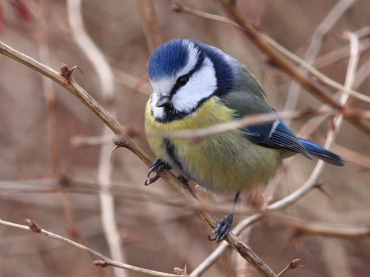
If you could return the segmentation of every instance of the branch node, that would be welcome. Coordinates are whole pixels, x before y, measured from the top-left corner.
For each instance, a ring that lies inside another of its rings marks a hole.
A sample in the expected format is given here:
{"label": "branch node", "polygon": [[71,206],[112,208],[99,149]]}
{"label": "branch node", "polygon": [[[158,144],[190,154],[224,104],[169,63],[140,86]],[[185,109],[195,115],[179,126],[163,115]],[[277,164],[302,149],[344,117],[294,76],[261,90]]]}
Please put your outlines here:
{"label": "branch node", "polygon": [[96,266],[102,267],[103,268],[109,266],[109,263],[107,261],[103,260],[97,260],[93,261],[93,264]]}
{"label": "branch node", "polygon": [[111,163],[112,161],[114,152],[119,148],[124,147],[122,148],[127,148],[129,144],[128,140],[124,139],[122,136],[118,136],[118,137],[113,138],[113,142],[117,145],[111,150],[110,161]]}
{"label": "branch node", "polygon": [[325,195],[330,199],[332,199],[332,197],[324,188],[324,187],[323,183],[319,182],[317,182],[313,187],[317,189]]}
{"label": "branch node", "polygon": [[72,184],[70,178],[64,175],[62,175],[58,180],[58,185],[63,188],[67,188],[72,186]]}
{"label": "branch node", "polygon": [[177,2],[173,2],[170,6],[170,10],[171,10],[176,13],[180,13],[184,11],[184,6],[181,4]]}
{"label": "branch node", "polygon": [[81,73],[83,73],[83,72],[79,66],[75,66],[70,69],[68,67],[66,64],[62,63],[61,68],[60,66],[61,71],[60,75],[64,78],[70,83],[72,79],[72,74],[73,72],[76,68],[80,70]]}
{"label": "branch node", "polygon": [[186,277],[190,275],[187,274],[187,267],[185,266],[184,268],[176,267],[174,269],[174,273],[177,275],[182,275]]}
{"label": "branch node", "polygon": [[34,220],[30,219],[25,219],[26,224],[27,224],[30,229],[31,230],[37,233],[40,233],[42,229]]}
{"label": "branch node", "polygon": [[302,259],[298,258],[293,260],[276,276],[280,277],[285,273],[288,271],[292,269],[294,269],[298,267],[303,267],[303,265],[300,265],[301,260]]}
{"label": "branch node", "polygon": [[299,266],[301,267],[304,265],[300,265],[301,260],[300,258],[296,258],[298,259],[293,259],[295,260],[291,261],[290,266],[291,269],[293,269]]}

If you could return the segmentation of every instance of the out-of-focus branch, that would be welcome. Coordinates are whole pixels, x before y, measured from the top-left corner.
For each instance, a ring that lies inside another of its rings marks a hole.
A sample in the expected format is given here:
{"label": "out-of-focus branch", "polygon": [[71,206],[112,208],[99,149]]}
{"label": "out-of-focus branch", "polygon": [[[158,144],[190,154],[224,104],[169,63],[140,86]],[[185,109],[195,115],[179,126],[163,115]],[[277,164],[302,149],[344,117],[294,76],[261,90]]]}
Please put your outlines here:
{"label": "out-of-focus branch", "polygon": [[[47,136],[51,165],[52,175],[60,181],[61,177],[60,156],[58,141],[59,137],[57,125],[58,121],[57,115],[58,99],[53,87],[53,81],[45,76],[41,76],[45,100],[47,107]],[[50,10],[49,1],[43,0],[40,6],[40,11],[42,15],[36,19],[39,24],[37,40],[38,42],[38,50],[40,59],[43,63],[48,64],[50,59],[47,31],[47,26],[50,15]],[[86,243],[86,241],[78,229],[76,222],[71,200],[59,182],[57,184],[57,191],[60,198],[67,223],[68,224],[67,229],[73,239],[80,243]]]}
{"label": "out-of-focus branch", "polygon": [[[243,33],[253,41],[263,52],[267,54],[272,61],[281,69],[296,79],[306,89],[322,101],[337,109],[341,112],[345,111],[345,107],[326,94],[318,85],[301,71],[294,66],[278,52],[270,46],[269,42],[266,40],[266,36],[260,33],[251,25],[245,22],[244,18],[236,7],[225,0],[218,0],[224,9],[234,21],[242,27]],[[359,129],[368,134],[370,134],[370,124],[358,118],[347,117],[347,120]]]}
{"label": "out-of-focus branch", "polygon": [[[331,51],[320,56],[315,60],[314,65],[315,68],[321,68],[329,65],[339,61],[348,57],[349,55],[349,51],[350,45],[346,45],[339,48],[334,49]],[[365,39],[360,43],[360,47],[359,51],[360,53],[365,51],[369,49],[370,47],[370,41],[369,39]]]}
{"label": "out-of-focus branch", "polygon": [[[81,6],[82,0],[67,0],[68,18],[73,37],[81,50],[92,64],[98,76],[99,81],[104,102],[108,105],[107,109],[112,116],[115,116],[114,106],[112,105],[114,97],[114,79],[112,69],[103,54],[87,33],[83,23]],[[109,190],[101,190],[99,194],[101,212],[102,224],[106,241],[107,241],[112,258],[119,262],[125,262],[126,258],[121,248],[122,244],[122,238],[116,222],[114,199]],[[98,180],[100,185],[104,188],[109,188],[111,184],[112,166],[109,157],[110,151],[112,146],[108,144],[102,144],[100,148],[98,171]],[[114,267],[114,274],[118,277],[126,277],[127,273]],[[105,125],[103,127],[103,136],[107,136],[111,134],[111,130]]]}
{"label": "out-of-focus branch", "polygon": [[[310,44],[309,44],[303,59],[304,62],[311,65],[314,61],[321,48],[322,42],[325,36],[331,29],[344,13],[351,7],[355,0],[340,0],[336,4],[318,26],[314,32],[310,40]],[[299,98],[300,92],[300,85],[298,82],[292,81],[289,87],[289,89],[286,103],[285,104],[283,110],[294,110],[297,104]],[[304,73],[308,71],[300,66],[300,70]]]}
{"label": "out-of-focus branch", "polygon": [[365,155],[351,150],[338,144],[333,144],[333,150],[338,153],[342,156],[344,160],[348,161],[366,168],[370,169],[370,159],[369,157]]}
{"label": "out-of-focus branch", "polygon": [[112,266],[133,271],[142,273],[153,276],[170,277],[184,277],[184,275],[178,275],[165,273],[146,269],[122,263],[115,261],[92,249],[75,242],[64,237],[45,230],[43,229],[31,219],[26,219],[27,226],[14,223],[0,219],[0,225],[2,225],[27,231],[31,231],[68,244],[79,249],[84,251],[102,260],[93,262],[95,265],[103,267],[108,266]]}
{"label": "out-of-focus branch", "polygon": [[[278,114],[274,113],[270,113],[253,115],[243,117],[243,118],[224,123],[216,124],[205,128],[193,129],[178,131],[163,133],[165,132],[157,133],[148,133],[149,136],[154,136],[173,138],[186,138],[191,139],[194,143],[205,137],[229,131],[238,129],[252,125],[265,123],[272,122],[277,119],[284,118],[282,119],[293,118],[299,118],[310,115],[310,116],[315,115],[333,115],[337,113],[333,110],[329,110],[317,111],[310,110],[306,111],[284,111]],[[366,116],[370,118],[370,112],[365,114]]]}
{"label": "out-of-focus branch", "polygon": [[295,67],[279,53],[276,49],[272,48],[266,38],[266,36],[260,33],[251,25],[246,22],[241,14],[235,5],[231,5],[228,1],[224,0],[218,0],[223,8],[236,23],[242,27],[243,33],[255,43],[263,52],[267,54],[274,63],[276,65],[290,75],[297,79],[301,84],[305,88],[310,91],[316,96],[323,101],[326,102],[336,109],[341,110],[344,108],[329,96],[315,83],[311,80],[306,77],[304,73],[299,70]]}
{"label": "out-of-focus branch", "polygon": [[284,214],[270,213],[267,217],[278,221],[283,223],[296,230],[300,234],[304,234],[318,236],[334,237],[338,238],[349,239],[355,239],[370,238],[370,225],[356,226],[352,226],[336,224],[332,224],[306,221],[299,219]]}
{"label": "out-of-focus branch", "polygon": [[[288,50],[271,38],[266,36],[266,40],[278,51],[285,56],[296,63],[316,77],[322,83],[337,89],[340,90],[345,90],[344,86],[330,78],[325,75],[293,53]],[[211,14],[190,8],[179,3],[176,2],[171,5],[172,10],[179,13],[182,12],[193,15],[208,19],[226,23],[234,25],[236,27],[241,29],[242,27],[226,17],[217,15]],[[348,90],[353,96],[363,101],[370,103],[370,97],[351,89],[352,90]],[[342,53],[343,52],[341,56],[347,56],[349,47],[344,47],[340,49]],[[363,51],[370,46],[370,42],[361,45],[360,51]],[[336,49],[335,52],[332,56],[337,56]],[[321,57],[325,60],[328,59],[325,57]]]}
{"label": "out-of-focus branch", "polygon": [[140,82],[140,78],[138,78],[126,72],[124,72],[116,68],[114,68],[114,73],[116,82],[121,84],[135,91],[137,91],[149,97],[151,95],[152,91],[149,84],[145,82],[142,86],[138,87],[137,88],[137,84]]}
{"label": "out-of-focus branch", "polygon": [[[120,145],[128,149],[138,156],[140,159],[148,165],[151,165],[154,159],[137,141],[126,135],[124,127],[120,124],[97,102],[71,78],[72,72],[64,64],[62,67],[62,73],[60,74],[48,67],[0,42],[0,53],[1,53],[33,69],[50,78],[68,90],[99,117],[113,132],[121,138]],[[252,264],[252,265],[261,276],[275,277],[276,275],[250,248],[237,238],[234,234],[231,233],[227,236],[226,240],[231,246],[237,250],[239,254]],[[199,202],[192,192],[189,187],[184,184],[169,171],[165,170],[159,174],[169,185],[178,192],[189,205],[197,205]],[[214,229],[217,224],[217,220],[214,216],[203,210],[198,210],[197,214]]]}
{"label": "out-of-focus branch", "polygon": [[136,8],[141,20],[142,25],[144,30],[146,40],[150,53],[163,42],[162,35],[160,30],[159,23],[155,9],[154,5],[153,0],[136,0]]}

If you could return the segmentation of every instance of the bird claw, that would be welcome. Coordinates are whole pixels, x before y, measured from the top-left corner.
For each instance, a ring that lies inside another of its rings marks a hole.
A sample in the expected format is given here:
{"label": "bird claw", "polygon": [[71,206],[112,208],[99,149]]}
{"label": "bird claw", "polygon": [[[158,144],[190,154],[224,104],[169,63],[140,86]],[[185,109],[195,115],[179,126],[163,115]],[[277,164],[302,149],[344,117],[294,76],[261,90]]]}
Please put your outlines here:
{"label": "bird claw", "polygon": [[[151,184],[158,180],[160,177],[160,175],[159,175],[161,171],[166,169],[170,169],[170,166],[166,163],[163,161],[157,158],[151,166],[149,171],[147,175],[148,179],[144,182],[146,186]],[[154,174],[151,173],[155,172],[154,173]]]}
{"label": "bird claw", "polygon": [[233,214],[229,214],[223,219],[219,221],[216,227],[213,231],[212,233],[217,235],[214,235],[216,236],[212,237],[209,235],[208,239],[212,241],[216,241],[217,243],[225,239],[228,234],[229,234],[233,221]]}

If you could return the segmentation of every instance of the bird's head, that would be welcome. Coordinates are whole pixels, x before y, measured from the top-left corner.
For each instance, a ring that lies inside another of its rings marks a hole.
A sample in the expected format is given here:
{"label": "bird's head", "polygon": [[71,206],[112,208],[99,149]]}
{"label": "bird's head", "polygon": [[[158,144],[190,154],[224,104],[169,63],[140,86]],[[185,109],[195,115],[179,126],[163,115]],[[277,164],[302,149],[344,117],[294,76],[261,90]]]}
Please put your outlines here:
{"label": "bird's head", "polygon": [[163,44],[155,50],[150,59],[149,64],[149,68],[150,82],[153,88],[152,101],[152,112],[157,121],[167,122],[184,118],[194,112],[208,99],[214,96],[221,96],[229,92],[234,87],[236,70],[238,62],[217,48],[191,40],[183,39],[176,39]]}

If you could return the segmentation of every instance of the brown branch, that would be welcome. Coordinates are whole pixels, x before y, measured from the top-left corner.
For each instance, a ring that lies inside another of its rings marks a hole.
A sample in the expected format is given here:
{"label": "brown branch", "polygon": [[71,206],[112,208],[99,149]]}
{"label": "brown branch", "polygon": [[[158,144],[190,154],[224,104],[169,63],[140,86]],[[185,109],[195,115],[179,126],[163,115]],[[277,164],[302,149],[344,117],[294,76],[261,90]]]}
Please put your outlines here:
{"label": "brown branch", "polygon": [[163,41],[157,16],[154,5],[153,0],[136,0],[136,8],[138,13],[140,17],[149,51],[150,53],[154,51],[154,49],[158,47]]}
{"label": "brown branch", "polygon": [[[282,54],[272,47],[266,38],[266,36],[258,32],[252,25],[247,23],[236,7],[225,0],[218,0],[223,8],[236,23],[242,27],[243,33],[265,53],[266,53],[274,64],[300,82],[301,85],[315,96],[326,103],[342,112],[346,113],[345,107],[336,101],[320,88],[317,83],[288,61]],[[347,120],[352,124],[364,132],[370,135],[370,124],[361,120],[360,118],[347,117]]]}
{"label": "brown branch", "polygon": [[[342,15],[351,7],[355,0],[339,0],[336,4],[317,27],[314,32],[310,39],[310,42],[304,55],[303,60],[306,63],[311,65],[314,61],[321,48],[322,43],[326,35],[332,28]],[[283,110],[294,110],[298,102],[299,96],[301,91],[300,89],[300,85],[298,82],[292,81],[289,87],[287,98]],[[303,68],[301,64],[299,69],[305,74],[307,73],[307,69]]]}
{"label": "brown branch", "polygon": [[122,263],[117,262],[92,249],[82,245],[62,236],[50,232],[43,229],[34,221],[30,219],[26,219],[27,226],[25,225],[16,224],[11,222],[0,219],[0,225],[21,229],[27,231],[31,231],[62,242],[71,245],[92,255],[102,260],[100,261],[94,262],[95,265],[103,267],[108,265],[120,268],[142,273],[153,276],[172,277],[186,277],[183,275],[178,275],[165,273],[151,270],[130,265]]}
{"label": "brown branch", "polygon": [[[121,146],[125,147],[135,154],[148,165],[152,163],[154,159],[137,141],[129,137],[125,133],[125,128],[116,120],[94,99],[72,79],[66,79],[60,74],[54,70],[48,67],[0,42],[0,53],[5,55],[33,69],[50,78],[68,90],[100,118],[114,133],[122,138]],[[276,275],[250,248],[238,239],[234,234],[230,233],[225,240],[238,251],[240,255],[250,262],[261,276],[268,276],[272,277]],[[188,204],[195,205],[199,203],[198,199],[194,195],[187,186],[184,186],[170,171],[163,171],[160,175],[169,185],[179,193]],[[212,215],[205,211],[200,210],[196,213],[213,228],[215,228],[218,220]],[[64,72],[68,71],[64,65],[63,67]]]}
{"label": "brown branch", "polygon": [[299,70],[283,57],[276,49],[272,48],[264,35],[260,33],[250,24],[248,24],[235,6],[231,5],[225,0],[219,0],[219,1],[223,8],[237,24],[241,26],[244,34],[252,40],[263,52],[267,54],[274,63],[276,65],[287,73],[295,78],[300,82],[303,87],[312,92],[316,96],[323,101],[329,104],[333,107],[339,110],[343,110],[343,107],[329,96],[314,82],[307,77],[304,73]]}

